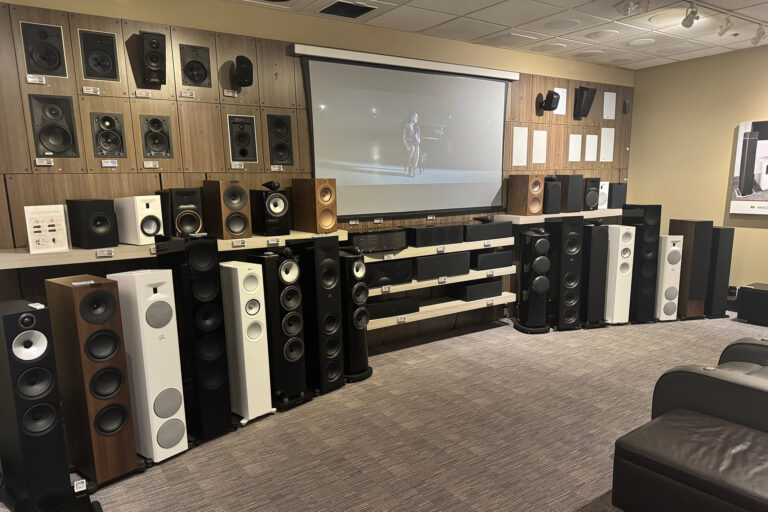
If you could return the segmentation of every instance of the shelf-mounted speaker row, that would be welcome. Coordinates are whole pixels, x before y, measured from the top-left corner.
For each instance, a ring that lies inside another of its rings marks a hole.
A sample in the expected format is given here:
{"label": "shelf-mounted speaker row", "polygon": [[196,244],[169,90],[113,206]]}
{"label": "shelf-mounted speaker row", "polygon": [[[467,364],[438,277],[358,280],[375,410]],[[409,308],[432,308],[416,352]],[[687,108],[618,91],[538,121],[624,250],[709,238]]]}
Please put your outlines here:
{"label": "shelf-mounted speaker row", "polygon": [[534,228],[520,233],[519,237],[521,249],[521,262],[519,272],[518,318],[514,323],[515,328],[523,333],[536,334],[545,333],[549,331],[547,323],[547,297],[551,286],[549,276],[551,269],[550,250],[551,252],[550,235],[541,228]]}
{"label": "shelf-mounted speaker row", "polygon": [[341,295],[344,342],[343,346],[344,362],[344,375],[347,382],[356,382],[367,379],[372,373],[372,368],[368,365],[367,326],[369,319],[369,313],[366,307],[369,291],[366,283],[368,274],[363,255],[340,253],[341,271]]}

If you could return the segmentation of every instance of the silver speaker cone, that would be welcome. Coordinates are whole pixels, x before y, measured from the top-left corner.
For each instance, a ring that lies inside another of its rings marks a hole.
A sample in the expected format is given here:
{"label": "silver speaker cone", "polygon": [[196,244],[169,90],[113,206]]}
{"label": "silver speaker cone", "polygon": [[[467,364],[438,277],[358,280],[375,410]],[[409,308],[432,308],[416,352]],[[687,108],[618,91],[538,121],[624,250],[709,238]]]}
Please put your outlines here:
{"label": "silver speaker cone", "polygon": [[285,284],[293,284],[297,282],[299,278],[299,267],[295,260],[287,259],[280,264],[279,271],[279,276],[281,281]]}
{"label": "silver speaker cone", "polygon": [[41,332],[36,330],[29,330],[21,333],[15,337],[12,343],[12,352],[17,358],[23,361],[32,361],[38,359],[46,352],[48,345],[47,337]]}

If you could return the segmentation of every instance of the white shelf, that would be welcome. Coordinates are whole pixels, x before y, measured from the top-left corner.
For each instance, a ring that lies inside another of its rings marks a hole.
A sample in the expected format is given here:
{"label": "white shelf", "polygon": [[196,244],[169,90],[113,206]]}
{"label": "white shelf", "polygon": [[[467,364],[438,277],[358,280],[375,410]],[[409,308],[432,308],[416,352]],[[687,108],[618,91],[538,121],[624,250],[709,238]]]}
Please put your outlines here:
{"label": "white shelf", "polygon": [[337,236],[340,242],[347,240],[347,231],[341,230],[323,235],[292,230],[290,234],[272,237],[258,236],[253,236],[249,238],[225,240],[218,240],[218,248],[219,252],[253,249],[269,248],[274,247],[285,246],[287,241],[304,240],[310,240],[316,237],[329,236]]}
{"label": "white shelf", "polygon": [[470,270],[469,274],[460,275],[439,279],[433,279],[422,281],[413,280],[408,283],[389,285],[388,291],[384,292],[382,287],[369,288],[369,296],[375,296],[384,295],[418,289],[445,285],[455,283],[471,281],[514,274],[515,272],[515,265],[506,267],[502,267],[488,270]]}
{"label": "white shelf", "polygon": [[419,321],[431,318],[442,316],[514,302],[516,298],[515,294],[508,292],[503,292],[501,295],[474,301],[451,300],[446,302],[442,302],[421,306],[418,312],[412,313],[405,315],[388,317],[371,320],[368,324],[367,328],[369,331],[402,324]]}
{"label": "white shelf", "polygon": [[605,209],[603,210],[594,210],[553,214],[533,215],[529,216],[519,215],[500,214],[494,216],[494,222],[511,222],[518,225],[537,224],[543,223],[547,219],[563,217],[580,216],[589,219],[622,216],[623,209]]}
{"label": "white shelf", "polygon": [[372,263],[397,259],[404,259],[432,255],[476,250],[480,249],[510,246],[514,245],[514,237],[507,237],[481,241],[465,242],[435,246],[419,247],[408,247],[402,250],[367,254],[363,257],[366,263]]}

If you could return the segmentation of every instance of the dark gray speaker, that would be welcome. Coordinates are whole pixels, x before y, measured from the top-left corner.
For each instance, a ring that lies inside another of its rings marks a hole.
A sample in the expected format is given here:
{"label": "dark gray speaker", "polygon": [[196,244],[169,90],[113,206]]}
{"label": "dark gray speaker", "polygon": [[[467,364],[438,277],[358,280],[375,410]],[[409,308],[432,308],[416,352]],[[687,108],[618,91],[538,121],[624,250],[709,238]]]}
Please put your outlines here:
{"label": "dark gray speaker", "polygon": [[173,148],[170,117],[157,115],[140,115],[141,132],[143,153],[145,158],[173,158]]}
{"label": "dark gray speaker", "polygon": [[76,132],[76,122],[74,114],[72,97],[64,96],[29,95],[30,111],[31,115],[36,157],[75,158],[79,157],[78,143]]}
{"label": "dark gray speaker", "polygon": [[210,54],[209,48],[205,47],[181,44],[179,46],[182,83],[185,86],[212,88],[211,77]]}
{"label": "dark gray speaker", "polygon": [[86,79],[113,81],[120,81],[117,57],[117,47],[115,37],[113,33],[96,32],[84,30],[79,30],[83,68],[83,74]]}
{"label": "dark gray speaker", "polygon": [[126,158],[126,151],[124,141],[124,124],[122,114],[116,113],[112,113],[90,112],[90,118],[93,143],[94,156],[98,158]]}
{"label": "dark gray speaker", "polygon": [[232,162],[258,162],[255,127],[255,117],[251,116],[244,116],[228,115],[229,136],[230,142],[230,156]]}

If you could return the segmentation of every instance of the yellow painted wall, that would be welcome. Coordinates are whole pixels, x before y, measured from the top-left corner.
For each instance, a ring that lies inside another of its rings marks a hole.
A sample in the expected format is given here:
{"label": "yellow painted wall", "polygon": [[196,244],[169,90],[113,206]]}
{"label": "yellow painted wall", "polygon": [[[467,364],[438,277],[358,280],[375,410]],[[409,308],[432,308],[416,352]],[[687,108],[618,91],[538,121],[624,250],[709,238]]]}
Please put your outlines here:
{"label": "yellow painted wall", "polygon": [[732,174],[736,129],[739,122],[768,120],[768,47],[759,47],[640,71],[636,72],[628,196],[632,203],[663,203],[663,234],[667,231],[669,218],[711,219],[717,224],[736,227],[730,284],[741,285],[757,281],[768,283],[768,216],[728,215],[729,178]]}
{"label": "yellow painted wall", "polygon": [[300,43],[484,67],[573,79],[631,86],[633,82],[633,72],[628,70],[496,48],[319,17],[291,13],[272,8],[242,4],[224,0],[11,0],[12,3],[112,17],[155,22]]}

